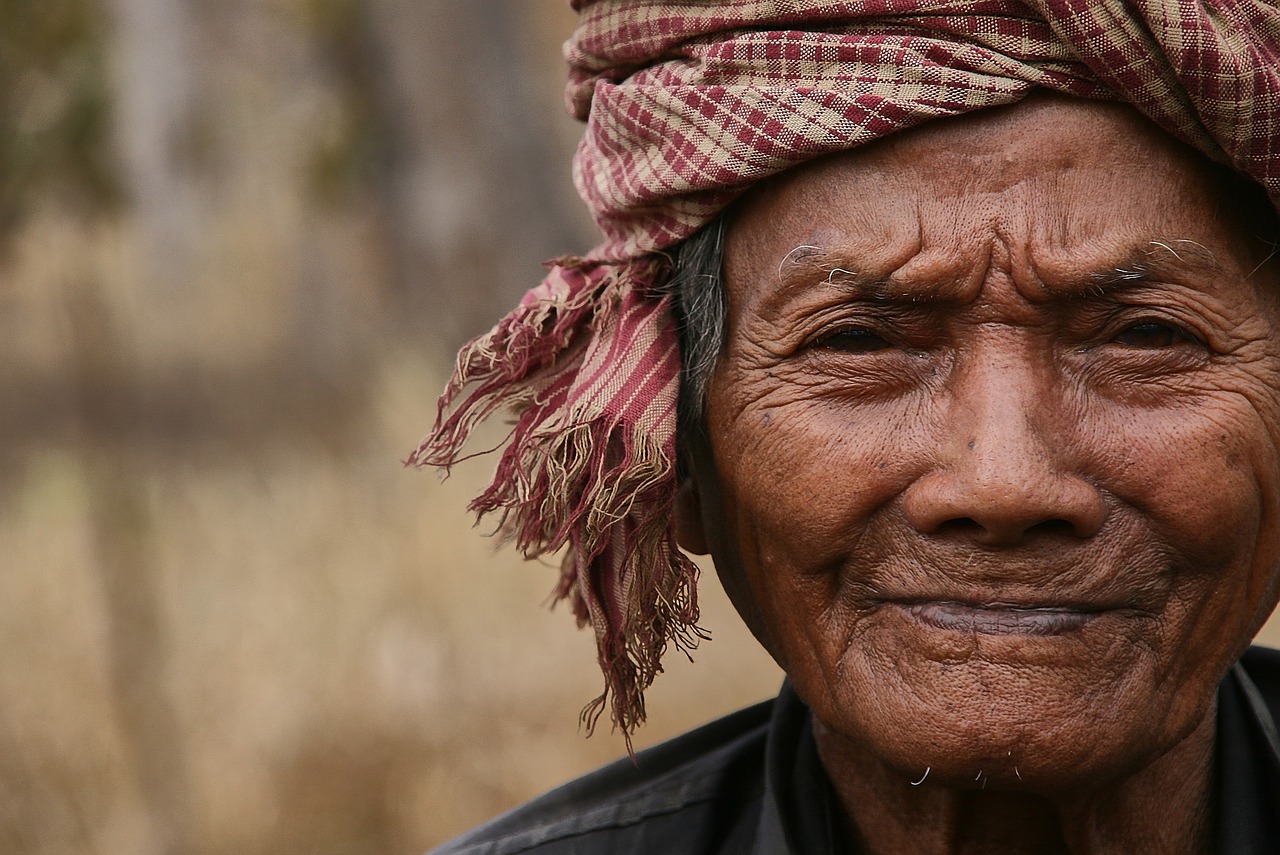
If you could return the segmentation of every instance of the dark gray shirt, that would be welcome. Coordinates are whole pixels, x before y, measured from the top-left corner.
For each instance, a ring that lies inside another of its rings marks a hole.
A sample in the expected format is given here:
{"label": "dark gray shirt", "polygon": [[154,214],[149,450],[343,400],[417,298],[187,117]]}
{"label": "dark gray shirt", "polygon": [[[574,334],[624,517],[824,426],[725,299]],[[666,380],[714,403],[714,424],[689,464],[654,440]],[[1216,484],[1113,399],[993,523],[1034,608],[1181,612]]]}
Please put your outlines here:
{"label": "dark gray shirt", "polygon": [[[559,788],[439,848],[431,855],[638,855],[657,852],[663,855],[823,855],[848,850],[838,831],[836,797],[817,756],[808,710],[786,683],[777,699],[745,709],[637,755],[635,764],[626,758]],[[1280,712],[1280,652],[1252,647],[1220,684],[1217,732],[1215,814],[1217,849],[1221,855],[1275,855],[1280,852],[1280,746],[1275,721]]]}

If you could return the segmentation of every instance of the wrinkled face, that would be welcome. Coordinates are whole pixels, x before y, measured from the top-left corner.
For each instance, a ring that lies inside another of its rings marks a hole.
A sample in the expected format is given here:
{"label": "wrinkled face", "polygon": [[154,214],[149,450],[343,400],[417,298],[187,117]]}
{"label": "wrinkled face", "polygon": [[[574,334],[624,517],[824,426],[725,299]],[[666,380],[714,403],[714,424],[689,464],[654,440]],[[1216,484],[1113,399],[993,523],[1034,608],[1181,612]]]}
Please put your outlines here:
{"label": "wrinkled face", "polygon": [[1253,272],[1263,257],[1240,237],[1249,226],[1230,213],[1205,163],[1124,107],[1042,97],[1013,108],[947,120],[793,170],[745,200],[730,228],[725,257],[729,339],[708,391],[708,436],[678,503],[681,543],[710,553],[740,613],[791,677],[824,730],[851,741],[912,779],[931,766],[935,781],[1015,780],[1051,787],[1133,772],[1187,736],[1212,708],[1214,688],[1274,605],[1280,543],[1280,312],[1270,274]]}

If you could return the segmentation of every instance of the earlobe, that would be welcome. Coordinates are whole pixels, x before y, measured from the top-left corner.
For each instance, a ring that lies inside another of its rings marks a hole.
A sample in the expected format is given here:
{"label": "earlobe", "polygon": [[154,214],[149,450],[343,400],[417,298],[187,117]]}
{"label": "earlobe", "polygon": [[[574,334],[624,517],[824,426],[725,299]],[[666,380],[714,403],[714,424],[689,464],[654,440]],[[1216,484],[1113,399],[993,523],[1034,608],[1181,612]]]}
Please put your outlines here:
{"label": "earlobe", "polygon": [[694,477],[683,477],[677,489],[674,505],[674,521],[676,541],[681,548],[692,554],[705,555],[709,553],[702,516],[701,500]]}

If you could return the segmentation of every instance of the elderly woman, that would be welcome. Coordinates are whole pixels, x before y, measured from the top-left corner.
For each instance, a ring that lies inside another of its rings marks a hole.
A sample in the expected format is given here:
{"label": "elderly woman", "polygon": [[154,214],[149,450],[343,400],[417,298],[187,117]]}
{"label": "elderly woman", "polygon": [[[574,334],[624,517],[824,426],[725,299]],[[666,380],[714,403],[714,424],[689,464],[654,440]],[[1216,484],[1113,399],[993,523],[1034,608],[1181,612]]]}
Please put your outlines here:
{"label": "elderly woman", "polygon": [[528,554],[564,549],[562,594],[595,629],[607,692],[584,714],[591,722],[607,704],[624,734],[638,723],[665,644],[697,634],[693,567],[675,546],[710,555],[736,609],[789,677],[780,697],[577,781],[445,847],[445,853],[1274,853],[1280,851],[1280,656],[1246,647],[1280,596],[1280,270],[1275,199],[1280,198],[1280,12],[1267,3],[868,0],[767,2],[581,1],[581,28],[569,46],[571,104],[588,125],[575,176],[607,239],[586,259],[564,259],[493,332],[464,350],[438,424],[414,461],[448,466],[475,420],[506,404],[520,414],[494,483],[475,508],[499,513]]}

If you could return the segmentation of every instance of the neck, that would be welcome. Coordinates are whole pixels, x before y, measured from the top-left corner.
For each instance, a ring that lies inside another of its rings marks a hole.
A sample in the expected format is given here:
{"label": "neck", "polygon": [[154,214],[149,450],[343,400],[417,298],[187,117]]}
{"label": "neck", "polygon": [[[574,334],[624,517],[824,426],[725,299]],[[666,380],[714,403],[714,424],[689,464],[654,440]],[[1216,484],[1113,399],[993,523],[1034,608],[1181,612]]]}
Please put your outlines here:
{"label": "neck", "polygon": [[1151,855],[1194,855],[1212,852],[1210,795],[1212,791],[1215,716],[1212,710],[1186,739],[1135,772],[1114,781],[1095,781],[1051,791],[1037,791],[1007,782],[985,788],[982,779],[960,786],[928,779],[915,786],[907,776],[814,721],[819,754],[843,808],[849,840],[858,840],[859,852],[874,855],[910,852],[922,855],[1058,855],[1117,855],[1139,851]]}

